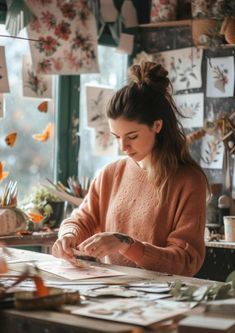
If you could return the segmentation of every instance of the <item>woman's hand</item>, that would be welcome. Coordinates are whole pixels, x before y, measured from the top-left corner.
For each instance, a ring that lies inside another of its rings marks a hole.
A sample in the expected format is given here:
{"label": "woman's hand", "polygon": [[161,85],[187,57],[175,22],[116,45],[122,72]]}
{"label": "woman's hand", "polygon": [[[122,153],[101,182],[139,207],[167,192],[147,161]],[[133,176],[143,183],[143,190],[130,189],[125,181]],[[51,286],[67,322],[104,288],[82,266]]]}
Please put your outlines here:
{"label": "woman's hand", "polygon": [[93,256],[101,258],[105,256],[118,251],[121,253],[125,253],[134,241],[132,238],[127,235],[119,233],[105,232],[102,233],[98,233],[92,236],[81,243],[78,248],[81,252],[91,256]]}
{"label": "woman's hand", "polygon": [[75,249],[76,245],[76,237],[73,235],[66,235],[61,238],[62,239],[55,240],[57,241],[53,244],[52,251],[53,256],[64,259],[69,260],[73,257],[74,253],[73,254],[73,249]]}

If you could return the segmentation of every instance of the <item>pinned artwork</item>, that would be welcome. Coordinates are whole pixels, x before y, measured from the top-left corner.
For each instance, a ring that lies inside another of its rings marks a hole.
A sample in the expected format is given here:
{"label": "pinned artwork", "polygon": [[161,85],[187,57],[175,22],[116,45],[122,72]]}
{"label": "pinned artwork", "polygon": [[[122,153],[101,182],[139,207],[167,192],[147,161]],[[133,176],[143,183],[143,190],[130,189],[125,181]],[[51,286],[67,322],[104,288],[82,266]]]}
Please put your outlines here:
{"label": "pinned artwork", "polygon": [[206,91],[207,97],[232,97],[234,94],[234,56],[226,57],[211,58],[207,60],[207,86]]}
{"label": "pinned artwork", "polygon": [[52,98],[52,76],[48,75],[43,75],[35,73],[37,72],[33,69],[32,65],[31,58],[27,56],[26,55],[23,59],[23,96],[27,97],[44,98]]}
{"label": "pinned artwork", "polygon": [[36,17],[28,26],[27,29],[29,38],[37,41],[30,41],[30,45],[31,49],[33,66],[38,74],[50,74],[73,75],[84,73],[91,73],[98,72],[97,51],[97,40],[96,23],[95,18],[89,7],[88,0],[69,2],[65,0],[52,0],[48,1],[28,0],[26,1]]}
{"label": "pinned artwork", "polygon": [[5,110],[4,105],[5,107],[4,102],[4,95],[2,94],[0,94],[0,119],[4,118]]}
{"label": "pinned artwork", "polygon": [[10,91],[9,87],[8,76],[6,63],[5,54],[5,48],[4,46],[0,46],[0,93],[5,93]]}
{"label": "pinned artwork", "polygon": [[223,142],[213,135],[205,134],[206,135],[202,138],[201,155],[200,164],[202,168],[213,169],[222,169],[223,165],[224,146]]}
{"label": "pinned artwork", "polygon": [[132,54],[134,45],[134,35],[122,33],[120,37],[118,48],[116,50],[117,52],[121,53],[130,54],[128,55]]}
{"label": "pinned artwork", "polygon": [[94,155],[117,156],[118,152],[117,144],[116,143],[110,132],[106,115],[106,108],[109,101],[113,95],[114,91],[110,88],[99,86],[86,86],[87,111],[88,121],[88,126],[95,128],[95,150]]}
{"label": "pinned artwork", "polygon": [[175,95],[174,97],[176,105],[178,109],[183,115],[184,116],[179,119],[184,128],[188,128],[203,127],[204,115],[204,94],[202,93],[196,93],[194,94],[185,94]]}
{"label": "pinned artwork", "polygon": [[123,18],[124,24],[126,28],[136,27],[138,25],[138,21],[137,12],[135,7],[132,2],[133,1],[128,0],[124,0],[124,1],[123,5],[122,3],[121,14]]}
{"label": "pinned artwork", "polygon": [[201,67],[203,51],[202,49],[198,49],[194,47],[189,47],[191,48],[187,48],[163,52],[152,55],[152,60],[163,65],[168,72],[169,78],[173,86],[174,92],[189,89],[200,88],[202,85],[201,71]]}

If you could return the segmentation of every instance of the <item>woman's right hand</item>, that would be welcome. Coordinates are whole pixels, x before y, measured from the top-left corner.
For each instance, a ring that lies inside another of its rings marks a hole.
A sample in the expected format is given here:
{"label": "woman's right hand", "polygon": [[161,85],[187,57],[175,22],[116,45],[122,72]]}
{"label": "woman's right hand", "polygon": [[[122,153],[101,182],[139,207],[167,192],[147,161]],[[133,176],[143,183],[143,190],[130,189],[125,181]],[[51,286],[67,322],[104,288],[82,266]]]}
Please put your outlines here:
{"label": "woman's right hand", "polygon": [[61,258],[68,260],[72,258],[74,254],[73,251],[76,247],[76,237],[73,235],[66,235],[61,238],[57,240],[56,241],[53,245],[52,250],[52,255],[56,257]]}

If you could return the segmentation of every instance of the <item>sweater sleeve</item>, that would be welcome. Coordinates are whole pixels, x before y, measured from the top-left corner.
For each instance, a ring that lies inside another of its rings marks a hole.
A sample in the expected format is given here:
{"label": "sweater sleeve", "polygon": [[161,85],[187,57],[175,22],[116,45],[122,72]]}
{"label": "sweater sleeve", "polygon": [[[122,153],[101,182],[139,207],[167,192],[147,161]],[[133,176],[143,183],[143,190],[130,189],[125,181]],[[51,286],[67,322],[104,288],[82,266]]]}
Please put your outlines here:
{"label": "sweater sleeve", "polygon": [[58,236],[61,238],[66,235],[74,235],[77,239],[77,244],[80,244],[82,241],[91,236],[98,231],[99,227],[99,203],[97,187],[98,185],[98,179],[96,178],[91,185],[88,193],[79,207],[74,209],[70,217],[62,221],[60,227]]}
{"label": "sweater sleeve", "polygon": [[191,186],[185,188],[180,195],[180,201],[176,210],[174,223],[172,224],[172,228],[168,235],[165,247],[156,246],[148,243],[135,240],[131,247],[123,255],[142,268],[175,274],[188,276],[192,276],[198,272],[203,262],[205,254],[204,234],[205,224],[206,200],[206,183],[204,180],[192,188]]}

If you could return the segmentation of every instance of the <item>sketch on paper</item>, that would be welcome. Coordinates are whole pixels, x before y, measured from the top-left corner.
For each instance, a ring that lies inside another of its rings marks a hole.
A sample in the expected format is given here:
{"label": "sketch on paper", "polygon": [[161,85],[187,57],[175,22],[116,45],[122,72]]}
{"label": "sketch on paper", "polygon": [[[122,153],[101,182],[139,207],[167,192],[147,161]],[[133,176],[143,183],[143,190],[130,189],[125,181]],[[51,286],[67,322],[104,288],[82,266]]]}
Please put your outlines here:
{"label": "sketch on paper", "polygon": [[185,94],[175,95],[174,98],[177,107],[184,117],[180,117],[179,119],[184,128],[192,128],[201,127],[203,126],[204,114],[204,94],[202,93],[196,93],[194,94]]}
{"label": "sketch on paper", "polygon": [[232,97],[234,93],[234,56],[226,57],[211,58],[207,60],[207,84],[206,91],[207,97]]}
{"label": "sketch on paper", "polygon": [[37,74],[35,70],[33,69],[30,57],[26,56],[23,59],[23,96],[27,97],[46,98],[52,98],[52,76],[50,75],[45,75]]}
{"label": "sketch on paper", "polygon": [[222,169],[223,165],[224,146],[223,142],[213,135],[206,134],[202,139],[201,154],[200,164],[202,168],[215,169]]}
{"label": "sketch on paper", "polygon": [[128,299],[116,299],[118,300],[108,301],[101,304],[92,305],[72,311],[73,314],[76,314],[90,317],[104,319],[121,322],[129,323],[137,325],[142,325],[144,326],[152,324],[162,320],[170,319],[183,313],[189,309],[184,305],[179,305],[179,302],[169,301],[160,300],[157,302],[150,300],[149,301]]}
{"label": "sketch on paper", "polygon": [[94,155],[117,156],[118,152],[117,145],[112,136],[109,129],[108,122],[106,116],[106,111],[107,105],[109,101],[113,95],[114,91],[110,88],[99,86],[91,86],[87,85],[86,90],[87,112],[88,126],[95,129],[95,150]]}
{"label": "sketch on paper", "polygon": [[0,119],[3,118],[4,118],[4,112],[5,114],[4,109],[4,95],[2,94],[0,94]]}
{"label": "sketch on paper", "polygon": [[50,1],[27,0],[27,3],[35,15],[35,19],[27,26],[28,35],[30,39],[36,41],[30,41],[30,45],[33,65],[37,73],[46,74],[77,75],[83,73],[91,73],[98,72],[97,51],[97,35],[95,18],[89,6],[88,0],[78,1],[54,0]]}
{"label": "sketch on paper", "polygon": [[90,278],[110,276],[116,276],[125,275],[125,274],[114,270],[102,267],[90,266],[87,268],[79,268],[64,260],[56,259],[52,260],[54,261],[47,261],[39,262],[37,263],[37,267],[42,270],[70,280],[85,279]]}
{"label": "sketch on paper", "polygon": [[6,63],[5,54],[5,48],[4,46],[0,46],[0,93],[10,92],[8,91],[10,91],[9,87],[8,76]]}
{"label": "sketch on paper", "polygon": [[188,89],[199,88],[202,86],[201,69],[203,50],[193,47],[189,47],[191,48],[187,48],[170,51],[167,51],[151,55],[153,56],[153,60],[161,64],[168,72],[169,78],[173,86],[174,92]]}

